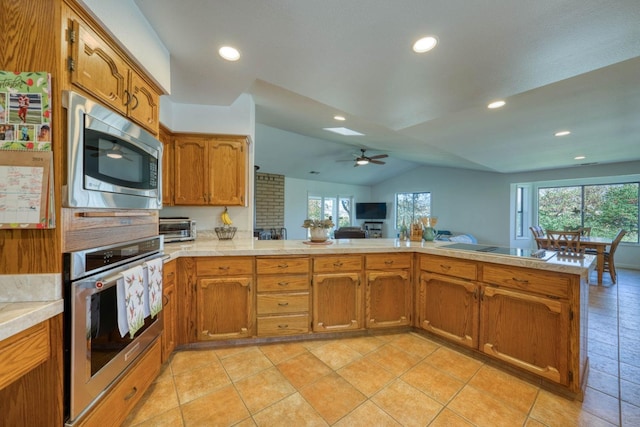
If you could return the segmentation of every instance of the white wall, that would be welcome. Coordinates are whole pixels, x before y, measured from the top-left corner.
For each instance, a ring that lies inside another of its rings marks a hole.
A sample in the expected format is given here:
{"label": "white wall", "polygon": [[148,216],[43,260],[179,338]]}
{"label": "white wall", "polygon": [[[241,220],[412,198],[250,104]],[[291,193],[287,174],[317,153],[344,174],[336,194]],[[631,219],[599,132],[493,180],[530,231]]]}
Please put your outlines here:
{"label": "white wall", "polygon": [[[166,113],[161,118],[161,122],[173,132],[187,132],[210,133],[240,135],[249,135],[251,140],[248,151],[249,159],[247,182],[247,195],[248,207],[229,207],[230,216],[238,228],[236,237],[251,237],[253,233],[254,216],[253,203],[254,175],[253,171],[254,163],[255,104],[251,95],[241,95],[230,107],[181,104],[173,103],[165,97],[161,100],[161,112]],[[220,214],[224,211],[224,207],[207,207],[181,206],[179,207],[165,207],[160,212],[160,217],[173,216],[186,216],[196,220],[198,230],[212,230],[217,226],[221,226]]]}
{"label": "white wall", "polygon": [[356,201],[371,201],[371,187],[345,184],[339,184],[326,182],[305,180],[285,177],[285,224],[288,239],[307,239],[307,229],[302,227],[303,222],[307,217],[307,196],[309,193],[327,196],[353,196]]}
{"label": "white wall", "polygon": [[[509,187],[504,177],[500,174],[431,166],[418,168],[400,176],[372,187],[372,196],[375,200],[391,203],[391,211],[388,215],[388,223],[393,224],[395,220],[395,194],[399,192],[431,192],[431,215],[438,217],[437,229],[449,230],[455,233],[470,233],[483,243],[508,245],[509,197]],[[395,237],[398,231],[388,226],[384,237]]]}
{"label": "white wall", "polygon": [[[107,31],[124,45],[129,52],[145,70],[167,93],[171,93],[170,72],[170,54],[146,19],[132,0],[80,0],[88,11],[102,23]],[[119,12],[114,13],[115,9]]]}

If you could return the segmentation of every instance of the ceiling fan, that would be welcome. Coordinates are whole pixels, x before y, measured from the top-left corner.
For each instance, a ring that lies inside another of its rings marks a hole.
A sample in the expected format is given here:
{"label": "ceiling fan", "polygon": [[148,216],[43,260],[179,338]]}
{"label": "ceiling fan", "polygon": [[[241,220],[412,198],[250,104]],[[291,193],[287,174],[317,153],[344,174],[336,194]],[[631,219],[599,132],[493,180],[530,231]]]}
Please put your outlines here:
{"label": "ceiling fan", "polygon": [[388,157],[388,154],[382,154],[371,156],[365,156],[366,149],[360,149],[361,154],[352,154],[356,158],[353,160],[338,160],[341,161],[355,161],[354,167],[356,167],[369,164],[369,163],[383,165],[386,163],[378,159],[380,159]]}

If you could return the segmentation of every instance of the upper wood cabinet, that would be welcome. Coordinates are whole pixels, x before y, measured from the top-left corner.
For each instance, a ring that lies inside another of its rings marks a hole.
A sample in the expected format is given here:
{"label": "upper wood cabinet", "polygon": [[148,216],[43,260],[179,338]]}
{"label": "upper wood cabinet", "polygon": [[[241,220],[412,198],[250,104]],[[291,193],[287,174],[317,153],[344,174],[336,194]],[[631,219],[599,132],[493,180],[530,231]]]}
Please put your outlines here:
{"label": "upper wood cabinet", "polygon": [[163,206],[171,206],[174,204],[173,189],[173,169],[174,147],[172,141],[172,136],[169,130],[160,124],[159,133],[159,139],[163,146],[162,171],[162,202]]}
{"label": "upper wood cabinet", "polygon": [[126,55],[113,43],[109,41],[78,15],[71,10],[67,10],[68,18],[65,31],[69,57],[64,59],[69,76],[71,85],[81,89],[104,103],[111,108],[126,116],[155,135],[158,135],[159,117],[159,91],[126,59]]}
{"label": "upper wood cabinet", "polygon": [[247,142],[247,137],[239,136],[180,134],[174,134],[174,205],[183,205],[246,206]]}

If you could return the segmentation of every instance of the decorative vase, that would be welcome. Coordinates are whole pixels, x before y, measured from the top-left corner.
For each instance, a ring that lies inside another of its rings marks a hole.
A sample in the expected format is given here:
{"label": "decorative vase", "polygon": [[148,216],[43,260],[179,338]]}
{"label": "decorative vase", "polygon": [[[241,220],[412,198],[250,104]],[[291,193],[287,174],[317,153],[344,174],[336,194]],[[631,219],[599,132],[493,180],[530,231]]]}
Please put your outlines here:
{"label": "decorative vase", "polygon": [[329,238],[329,230],[331,229],[319,227],[311,227],[310,229],[309,227],[310,234],[310,238],[311,242],[314,242],[319,243],[327,241]]}
{"label": "decorative vase", "polygon": [[426,241],[432,241],[435,239],[436,233],[433,227],[425,227],[423,233],[423,239]]}

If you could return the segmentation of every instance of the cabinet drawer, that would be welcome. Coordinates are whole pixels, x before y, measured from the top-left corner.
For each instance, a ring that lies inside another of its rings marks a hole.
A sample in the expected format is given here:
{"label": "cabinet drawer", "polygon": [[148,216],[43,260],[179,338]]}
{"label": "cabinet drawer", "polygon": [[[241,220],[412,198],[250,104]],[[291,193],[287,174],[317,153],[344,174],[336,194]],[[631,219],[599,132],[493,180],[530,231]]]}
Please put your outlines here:
{"label": "cabinet drawer", "polygon": [[468,261],[447,257],[428,255],[424,255],[420,257],[420,269],[426,271],[452,276],[472,280],[477,280],[477,267],[475,263]]}
{"label": "cabinet drawer", "polygon": [[256,261],[257,274],[278,274],[301,273],[309,273],[309,257],[298,258],[294,257],[286,257],[282,258],[258,258]]}
{"label": "cabinet drawer", "polygon": [[300,291],[309,290],[309,282],[310,284],[309,276],[305,274],[300,274],[296,275],[280,275],[258,276],[257,281],[257,288],[258,292],[262,292],[277,291],[281,292],[286,291]]}
{"label": "cabinet drawer", "polygon": [[372,254],[366,255],[366,269],[393,269],[410,268],[411,264],[411,254],[405,253],[400,253],[396,254]]}
{"label": "cabinet drawer", "polygon": [[509,267],[487,264],[483,266],[483,282],[509,288],[522,290],[552,296],[563,298],[568,298],[569,294],[570,277],[562,274],[539,270],[534,270],[515,267]]}
{"label": "cabinet drawer", "polygon": [[177,268],[176,266],[177,264],[175,260],[164,263],[163,268],[163,286],[167,286],[175,283],[175,280]]}
{"label": "cabinet drawer", "polygon": [[326,256],[314,258],[313,268],[315,273],[329,272],[354,271],[362,269],[362,256],[342,256]]}
{"label": "cabinet drawer", "polygon": [[278,294],[274,293],[268,294],[259,294],[257,297],[257,311],[258,315],[269,314],[280,314],[287,313],[304,312],[309,310],[309,293],[305,292],[300,293],[282,293]]}
{"label": "cabinet drawer", "polygon": [[18,379],[51,357],[50,355],[49,322],[45,321],[0,342],[0,359],[2,362],[0,365],[0,389],[4,388]]}
{"label": "cabinet drawer", "polygon": [[211,257],[209,258],[196,258],[196,271],[197,276],[203,276],[210,275],[219,276],[240,275],[253,274],[253,259],[246,257]]}
{"label": "cabinet drawer", "polygon": [[306,313],[299,315],[264,317],[257,319],[258,336],[285,335],[300,334],[309,332],[309,317]]}
{"label": "cabinet drawer", "polygon": [[159,372],[161,364],[161,349],[160,340],[156,340],[142,357],[124,377],[114,387],[102,400],[95,409],[90,412],[87,417],[81,420],[80,425],[85,426],[108,425],[120,425],[124,420],[135,405],[143,396],[146,390],[156,377]]}

